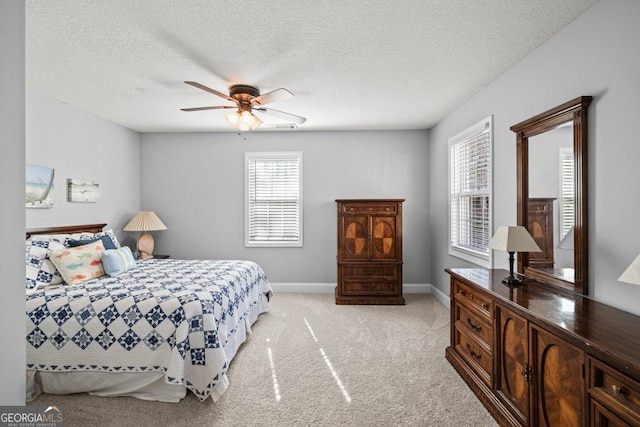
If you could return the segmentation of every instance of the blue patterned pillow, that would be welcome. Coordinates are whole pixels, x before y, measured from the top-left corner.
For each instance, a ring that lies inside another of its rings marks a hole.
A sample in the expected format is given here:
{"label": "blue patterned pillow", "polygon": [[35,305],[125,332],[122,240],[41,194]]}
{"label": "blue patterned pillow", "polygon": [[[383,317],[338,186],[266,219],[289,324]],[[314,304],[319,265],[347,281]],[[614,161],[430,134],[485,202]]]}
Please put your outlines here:
{"label": "blue patterned pillow", "polygon": [[117,249],[105,250],[102,254],[102,262],[104,270],[109,276],[116,276],[124,272],[136,268],[136,263],[132,253],[128,245]]}
{"label": "blue patterned pillow", "polygon": [[69,239],[65,242],[67,246],[71,247],[75,247],[85,245],[96,241],[101,240],[103,245],[105,249],[117,249],[111,237],[107,235],[104,235],[100,237],[95,237],[88,239],[82,239],[78,240],[74,239]]}
{"label": "blue patterned pillow", "polygon": [[[86,233],[72,234],[71,237],[72,239],[81,240],[97,239],[107,235],[112,241],[116,249],[122,247],[112,229],[109,229],[102,232],[95,233]],[[67,243],[68,246],[68,240]]]}
{"label": "blue patterned pillow", "polygon": [[63,280],[61,275],[55,267],[48,257],[48,250],[51,249],[55,250],[64,248],[63,244],[59,241],[55,240],[28,240],[26,243],[26,288],[30,290],[49,285],[62,283]]}

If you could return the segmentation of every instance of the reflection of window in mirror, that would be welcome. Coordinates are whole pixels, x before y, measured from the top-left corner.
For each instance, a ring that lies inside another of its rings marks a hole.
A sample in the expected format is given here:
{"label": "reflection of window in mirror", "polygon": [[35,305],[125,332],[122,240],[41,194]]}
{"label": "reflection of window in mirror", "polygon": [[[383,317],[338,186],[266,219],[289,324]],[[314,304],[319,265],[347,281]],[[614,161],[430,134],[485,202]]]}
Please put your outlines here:
{"label": "reflection of window in mirror", "polygon": [[[559,203],[560,213],[559,217],[560,221],[560,241],[566,240],[567,235],[571,230],[575,223],[575,170],[574,155],[572,147],[559,147],[559,153],[560,165],[559,169],[560,175],[560,201]],[[570,245],[573,246],[573,241]]]}

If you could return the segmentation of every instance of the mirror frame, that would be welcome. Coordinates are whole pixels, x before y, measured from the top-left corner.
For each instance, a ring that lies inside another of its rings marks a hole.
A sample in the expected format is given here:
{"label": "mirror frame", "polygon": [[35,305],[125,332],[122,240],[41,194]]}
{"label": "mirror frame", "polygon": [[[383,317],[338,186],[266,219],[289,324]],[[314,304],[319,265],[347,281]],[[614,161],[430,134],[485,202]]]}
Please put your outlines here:
{"label": "mirror frame", "polygon": [[588,180],[587,163],[587,112],[592,96],[581,96],[515,125],[509,128],[516,133],[517,143],[517,224],[528,227],[528,221],[527,202],[529,198],[529,138],[551,130],[561,125],[573,122],[573,142],[575,169],[575,194],[574,255],[574,282],[569,281],[546,271],[530,268],[528,253],[518,253],[517,271],[525,276],[535,278],[564,289],[583,294],[588,294],[588,195],[587,186]]}

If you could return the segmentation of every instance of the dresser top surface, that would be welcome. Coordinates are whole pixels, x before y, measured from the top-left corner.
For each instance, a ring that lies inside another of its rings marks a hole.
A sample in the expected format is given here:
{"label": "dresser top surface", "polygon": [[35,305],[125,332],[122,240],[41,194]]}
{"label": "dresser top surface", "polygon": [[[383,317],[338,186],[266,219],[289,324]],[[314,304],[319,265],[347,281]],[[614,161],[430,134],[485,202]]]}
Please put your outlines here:
{"label": "dresser top surface", "polygon": [[526,279],[522,286],[510,287],[502,283],[502,279],[510,274],[505,270],[491,270],[480,268],[452,268],[445,271],[456,277],[485,289],[493,295],[498,302],[503,301],[508,307],[521,311],[544,327],[566,333],[595,350],[596,355],[607,359],[611,356],[624,365],[619,369],[628,370],[637,377],[640,375],[640,317],[608,305],[596,301],[584,296],[554,289],[532,279]]}

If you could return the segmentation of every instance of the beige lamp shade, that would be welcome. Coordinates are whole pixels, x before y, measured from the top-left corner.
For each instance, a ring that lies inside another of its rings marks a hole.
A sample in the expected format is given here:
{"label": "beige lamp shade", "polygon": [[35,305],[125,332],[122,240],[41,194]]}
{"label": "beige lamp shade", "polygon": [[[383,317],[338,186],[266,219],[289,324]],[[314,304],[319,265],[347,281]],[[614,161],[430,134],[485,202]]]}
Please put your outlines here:
{"label": "beige lamp shade", "polygon": [[500,226],[488,244],[488,248],[510,252],[542,252],[524,226]]}
{"label": "beige lamp shade", "polygon": [[510,286],[514,286],[523,283],[514,276],[514,252],[542,252],[524,226],[500,226],[488,244],[488,248],[505,251],[509,253],[509,276],[502,281],[504,283]]}
{"label": "beige lamp shade", "polygon": [[163,223],[153,211],[142,211],[137,214],[129,222],[123,229],[125,231],[139,231],[143,232],[165,230],[167,229],[166,225]]}
{"label": "beige lamp shade", "polygon": [[144,259],[153,258],[154,240],[150,234],[147,234],[148,231],[158,231],[167,229],[166,225],[163,223],[153,211],[140,211],[123,229],[123,231],[139,231],[141,234],[137,241],[136,247],[139,254],[139,258]]}
{"label": "beige lamp shade", "polygon": [[640,254],[623,273],[618,279],[618,281],[631,284],[640,285]]}

